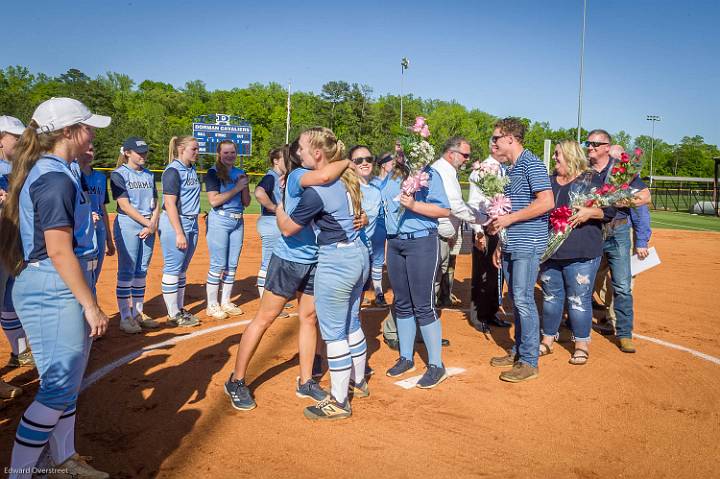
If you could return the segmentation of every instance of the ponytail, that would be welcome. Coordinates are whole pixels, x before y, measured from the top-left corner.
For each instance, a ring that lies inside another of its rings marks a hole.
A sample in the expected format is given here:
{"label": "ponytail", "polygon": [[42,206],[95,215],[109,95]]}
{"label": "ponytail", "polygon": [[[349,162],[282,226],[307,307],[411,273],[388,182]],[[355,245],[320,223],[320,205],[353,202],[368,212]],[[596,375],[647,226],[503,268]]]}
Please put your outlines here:
{"label": "ponytail", "polygon": [[126,154],[125,156],[125,151],[123,147],[120,148],[120,153],[117,160],[116,167],[117,168],[127,163],[128,160]]}
{"label": "ponytail", "polygon": [[192,136],[173,136],[170,140],[168,150],[168,163],[179,157],[178,149],[183,146],[193,141],[198,141]]}

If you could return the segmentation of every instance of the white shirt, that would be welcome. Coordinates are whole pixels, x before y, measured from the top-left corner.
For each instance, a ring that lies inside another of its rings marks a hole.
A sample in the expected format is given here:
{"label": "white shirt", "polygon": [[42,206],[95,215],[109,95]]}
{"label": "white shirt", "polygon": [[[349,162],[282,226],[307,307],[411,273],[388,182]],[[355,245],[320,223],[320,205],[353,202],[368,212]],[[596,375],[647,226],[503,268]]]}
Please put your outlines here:
{"label": "white shirt", "polygon": [[445,192],[448,198],[450,205],[451,213],[449,218],[439,218],[438,233],[441,237],[447,238],[454,237],[462,220],[471,224],[475,230],[475,225],[481,228],[481,224],[485,222],[488,218],[484,211],[477,208],[473,209],[465,203],[462,195],[462,191],[457,176],[457,171],[443,156],[431,165],[440,175],[442,179]]}

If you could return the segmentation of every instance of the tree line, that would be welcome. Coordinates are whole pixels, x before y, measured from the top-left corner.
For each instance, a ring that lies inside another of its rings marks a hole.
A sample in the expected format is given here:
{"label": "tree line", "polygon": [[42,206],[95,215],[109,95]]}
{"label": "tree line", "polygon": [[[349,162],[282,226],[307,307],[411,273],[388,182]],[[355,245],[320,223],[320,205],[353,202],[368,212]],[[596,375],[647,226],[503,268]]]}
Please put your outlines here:
{"label": "tree line", "polygon": [[[138,84],[126,74],[112,72],[93,78],[74,68],[56,77],[33,72],[23,66],[10,66],[0,70],[0,114],[11,115],[27,122],[37,104],[53,96],[66,96],[78,99],[96,113],[112,116],[113,121],[109,128],[98,130],[95,145],[98,166],[115,166],[121,142],[128,136],[142,136],[150,146],[149,165],[153,168],[163,168],[167,160],[167,146],[171,136],[191,134],[191,125],[195,117],[211,113],[222,113],[243,117],[253,125],[252,156],[244,158],[244,168],[250,172],[261,173],[267,169],[267,152],[285,143],[287,90],[279,83],[253,83],[245,88],[209,91],[201,80],[189,81],[181,89],[167,83],[145,80]],[[346,145],[366,144],[377,154],[392,150],[395,140],[402,131],[399,120],[400,98],[395,95],[374,96],[371,86],[343,81],[332,81],[324,84],[319,94],[299,91],[291,94],[291,139],[306,127],[320,125],[330,127]],[[462,135],[471,142],[474,158],[483,159],[488,155],[488,143],[497,117],[477,109],[469,109],[455,101],[419,98],[410,94],[403,97],[404,125],[411,125],[415,116],[425,116],[432,130],[430,141],[437,150],[449,136]],[[654,175],[709,177],[713,175],[713,157],[720,156],[717,145],[706,144],[702,136],[685,137],[677,144],[670,144],[657,137],[654,142],[653,167]],[[551,129],[548,122],[524,119],[527,125],[526,147],[541,157],[545,138],[555,142],[576,137],[576,128]],[[624,131],[612,132],[615,141],[628,149],[638,146],[644,149],[649,157],[651,138],[645,134],[634,138]],[[207,156],[200,160],[202,167],[208,167],[213,159]],[[649,161],[645,160],[643,175],[649,175]]]}

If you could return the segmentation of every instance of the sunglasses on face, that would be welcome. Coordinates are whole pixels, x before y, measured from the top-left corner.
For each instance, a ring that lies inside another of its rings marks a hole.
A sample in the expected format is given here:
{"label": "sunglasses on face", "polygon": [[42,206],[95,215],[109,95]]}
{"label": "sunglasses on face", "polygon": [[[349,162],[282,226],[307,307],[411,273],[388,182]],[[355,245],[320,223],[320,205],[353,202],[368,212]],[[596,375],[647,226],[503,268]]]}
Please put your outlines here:
{"label": "sunglasses on face", "polygon": [[590,147],[597,148],[600,146],[605,145],[609,145],[609,143],[605,142],[601,142],[585,141],[584,144],[585,147],[588,148]]}
{"label": "sunglasses on face", "polygon": [[495,135],[491,137],[491,142],[492,144],[496,144],[498,140],[509,135]]}
{"label": "sunglasses on face", "polygon": [[352,160],[355,165],[360,165],[364,162],[366,162],[372,164],[374,160],[374,157],[370,156],[371,157],[360,157],[352,159]]}
{"label": "sunglasses on face", "polygon": [[470,158],[471,154],[469,153],[464,153],[460,151],[456,150],[450,150],[453,152],[461,155],[466,160]]}

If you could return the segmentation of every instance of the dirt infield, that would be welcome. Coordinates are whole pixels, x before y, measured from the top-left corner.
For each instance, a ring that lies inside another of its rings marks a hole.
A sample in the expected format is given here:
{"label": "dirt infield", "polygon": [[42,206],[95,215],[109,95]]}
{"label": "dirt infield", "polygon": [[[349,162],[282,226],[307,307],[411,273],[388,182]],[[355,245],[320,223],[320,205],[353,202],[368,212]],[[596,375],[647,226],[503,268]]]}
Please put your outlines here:
{"label": "dirt infield", "polygon": [[[567,364],[572,346],[564,336],[551,355],[541,359],[539,380],[515,385],[501,382],[487,361],[510,343],[510,331],[495,328],[488,337],[470,328],[462,311],[442,311],[443,334],[452,344],[444,350],[446,366],[466,369],[434,390],[404,389],[383,374],[397,356],[382,343],[380,327],[385,311],[365,311],[362,316],[375,375],[370,381],[371,397],[354,401],[352,419],[328,424],[311,423],[301,415],[308,402],[294,396],[294,383],[297,373],[296,318],[280,319],[268,332],[247,374],[258,403],[256,411],[233,411],[221,387],[232,369],[234,353],[244,325],[203,334],[145,354],[107,374],[81,395],[78,410],[78,451],[95,457],[94,465],[116,477],[548,477],[593,478],[616,477],[718,477],[716,462],[720,449],[720,364],[645,340],[637,340],[638,354],[622,354],[610,339],[594,333],[589,364],[579,367]],[[639,276],[636,281],[636,332],[720,358],[720,234],[658,229],[652,236],[664,264]],[[251,319],[258,303],[254,282],[261,254],[253,216],[247,216],[244,247],[235,287],[235,299],[247,314],[227,321],[208,320],[194,330],[163,329],[140,337],[120,334],[114,296],[116,260],[108,257],[98,288],[102,308],[113,317],[109,335],[93,345],[89,373],[143,347],[233,321]],[[15,426],[38,386],[34,370],[2,369],[4,379],[26,388],[26,394],[0,411],[0,465],[8,464]],[[203,237],[188,275],[189,309],[204,319],[204,285],[209,256]],[[156,317],[164,313],[160,285],[162,258],[158,241],[148,281],[147,312]],[[459,257],[455,292],[465,301],[469,296],[469,255]],[[8,342],[1,340],[0,357],[8,356]]]}

